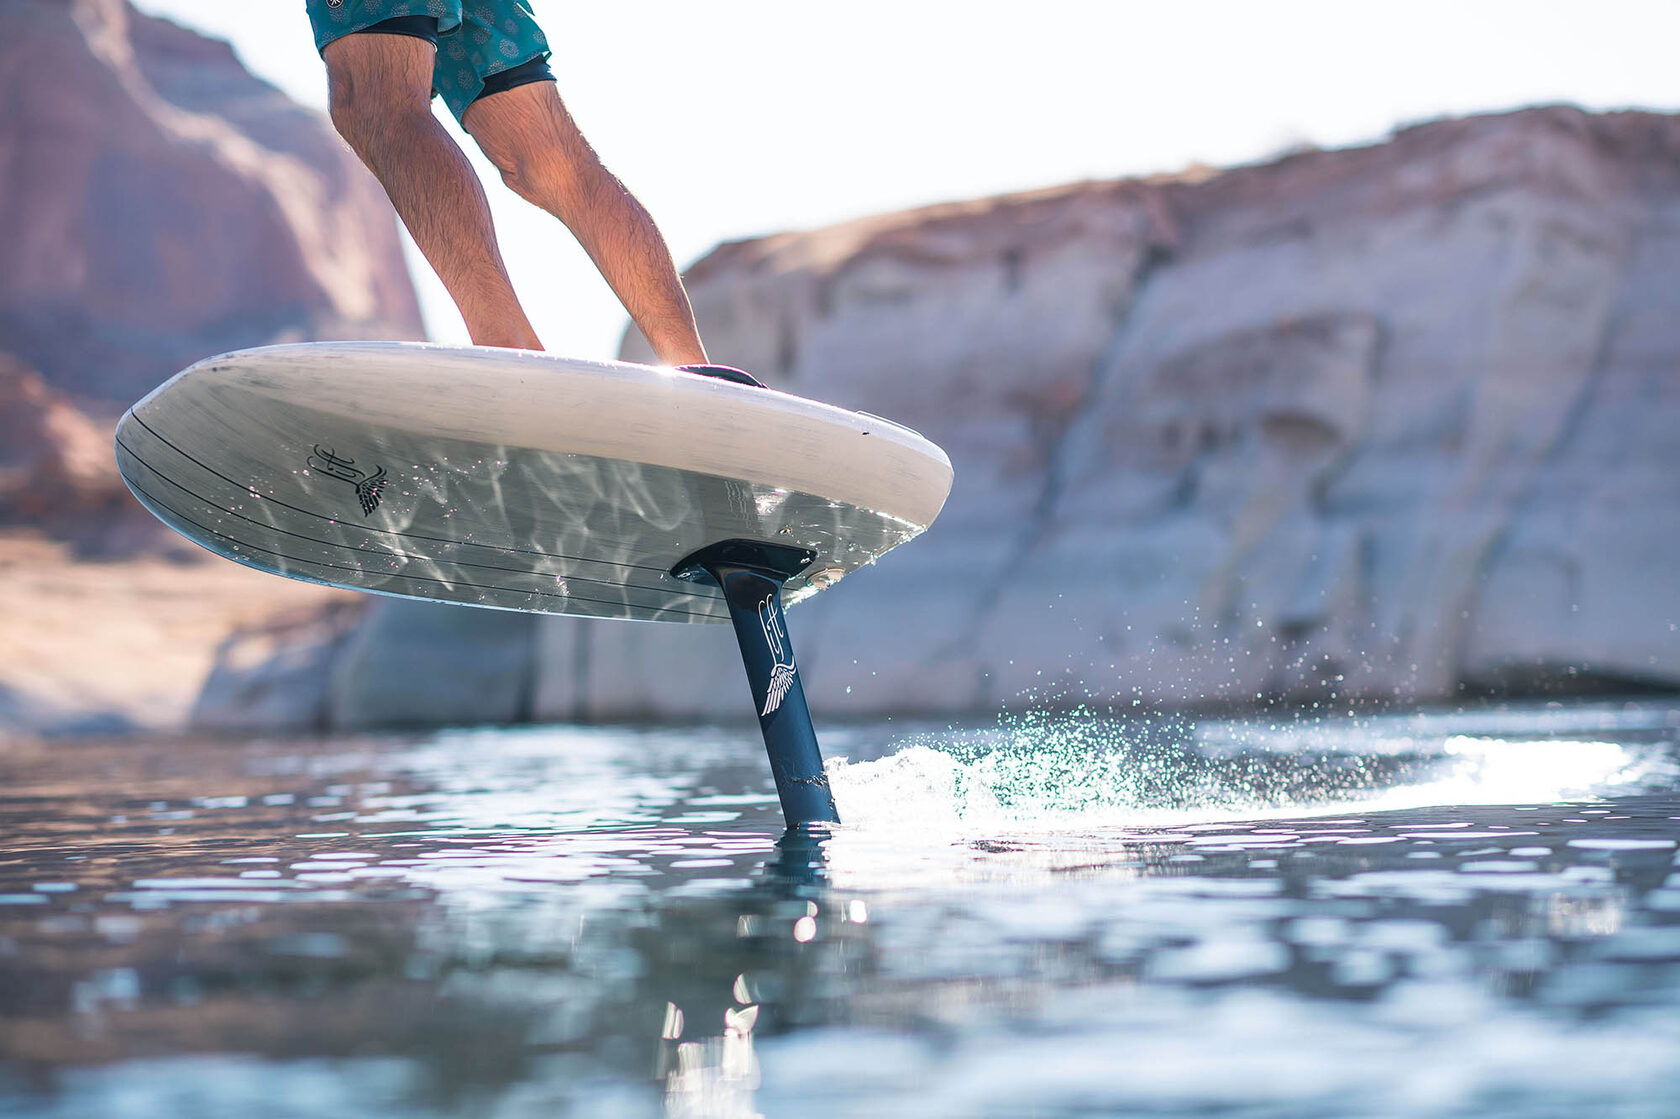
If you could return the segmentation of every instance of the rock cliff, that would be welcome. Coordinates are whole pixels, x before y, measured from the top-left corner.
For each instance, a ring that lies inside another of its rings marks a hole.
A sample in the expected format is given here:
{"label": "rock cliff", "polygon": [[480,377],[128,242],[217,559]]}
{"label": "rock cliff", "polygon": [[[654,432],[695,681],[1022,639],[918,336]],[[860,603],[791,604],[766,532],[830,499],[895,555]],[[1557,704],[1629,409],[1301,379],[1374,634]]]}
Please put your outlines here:
{"label": "rock cliff", "polygon": [[9,355],[0,352],[0,525],[107,516],[119,510],[128,496],[118,474],[111,452],[111,432],[81,413],[44,382],[40,374]]}
{"label": "rock cliff", "polygon": [[255,637],[225,642],[230,628],[335,635],[348,596],[267,578],[227,564],[173,538],[131,499],[115,474],[110,438],[116,414],[180,367],[221,350],[285,340],[422,336],[420,316],[389,203],[321,115],[298,106],[244,70],[228,45],[138,13],[123,0],[0,0],[0,599],[0,738],[10,731],[85,731],[180,725],[213,659],[237,668],[260,644]]}
{"label": "rock cliff", "polygon": [[390,208],[379,188],[318,114],[300,107],[244,70],[228,45],[139,13],[122,0],[7,0],[0,8],[0,254],[0,346],[43,374],[48,384],[98,408],[122,407],[192,360],[223,350],[281,340],[345,337],[421,337],[421,322]]}
{"label": "rock cliff", "polygon": [[[956,490],[932,533],[792,613],[808,693],[822,714],[971,711],[1040,698],[1165,705],[1352,697],[1439,700],[1468,689],[1676,686],[1680,678],[1680,214],[1680,118],[1636,112],[1596,115],[1554,107],[1412,126],[1369,148],[1299,153],[1264,165],[1143,180],[1091,183],[875,217],[837,227],[722,245],[690,270],[689,286],[711,354],[793,391],[896,418],[944,445],[956,466]],[[726,629],[541,620],[533,640],[525,623],[509,619],[508,646],[533,649],[532,694],[520,702],[539,718],[741,716],[746,692]],[[408,641],[426,608],[384,603],[379,624]],[[345,668],[375,674],[382,652],[363,641]],[[347,724],[386,720],[390,708],[339,706]],[[455,718],[498,717],[486,710],[463,694]],[[623,356],[646,360],[648,349],[632,335]]]}

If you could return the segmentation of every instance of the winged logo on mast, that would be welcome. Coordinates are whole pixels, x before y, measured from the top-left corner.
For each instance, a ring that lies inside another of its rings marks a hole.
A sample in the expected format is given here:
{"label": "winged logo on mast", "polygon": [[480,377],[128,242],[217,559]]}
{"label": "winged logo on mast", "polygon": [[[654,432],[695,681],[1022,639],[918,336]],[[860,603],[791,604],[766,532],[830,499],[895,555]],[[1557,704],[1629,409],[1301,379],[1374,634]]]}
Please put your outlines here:
{"label": "winged logo on mast", "polygon": [[789,640],[777,617],[776,604],[777,591],[773,591],[759,604],[757,612],[767,645],[774,660],[766,693],[765,705],[760,715],[765,717],[775,712],[781,705],[795,681],[797,669]]}

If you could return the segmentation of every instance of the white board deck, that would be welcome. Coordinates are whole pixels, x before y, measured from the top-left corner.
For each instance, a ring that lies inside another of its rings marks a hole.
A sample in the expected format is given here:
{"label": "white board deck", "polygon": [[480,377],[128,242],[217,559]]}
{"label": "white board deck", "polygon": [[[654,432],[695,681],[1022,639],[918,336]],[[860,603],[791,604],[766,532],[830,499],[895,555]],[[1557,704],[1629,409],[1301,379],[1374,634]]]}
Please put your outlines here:
{"label": "white board deck", "polygon": [[636,364],[572,360],[534,352],[410,343],[356,342],[274,346],[219,355],[189,367],[134,406],[118,425],[116,454],[123,477],[138,498],[170,527],[224,557],[287,577],[380,593],[524,611],[690,622],[728,621],[719,591],[671,577],[671,566],[705,545],[736,537],[810,548],[818,558],[784,586],[783,603],[791,606],[923,531],[940,511],[953,481],[949,460],[937,446],[901,425],[780,392]]}

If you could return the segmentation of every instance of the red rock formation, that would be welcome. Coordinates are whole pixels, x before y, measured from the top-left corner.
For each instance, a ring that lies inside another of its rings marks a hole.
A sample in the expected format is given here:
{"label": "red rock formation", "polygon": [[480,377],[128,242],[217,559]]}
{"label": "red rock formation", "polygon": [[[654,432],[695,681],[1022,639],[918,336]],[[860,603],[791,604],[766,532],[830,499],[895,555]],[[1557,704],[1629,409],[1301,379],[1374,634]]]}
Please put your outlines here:
{"label": "red rock formation", "polygon": [[128,495],[117,472],[111,452],[111,429],[88,418],[46,385],[40,375],[8,355],[0,354],[0,523],[60,521],[117,512],[127,504]]}
{"label": "red rock formation", "polygon": [[[129,496],[114,472],[111,425],[120,410],[191,361],[228,349],[289,339],[421,336],[421,323],[389,202],[319,114],[301,108],[245,71],[227,45],[138,13],[123,0],[3,0],[0,4],[0,353],[0,449],[0,569],[8,588],[0,644],[18,654],[0,665],[0,726],[83,730],[176,722],[225,628],[259,620],[276,604],[318,601],[325,592],[255,576],[230,565],[193,569],[173,562],[199,552],[175,540]],[[131,562],[78,565],[90,553]],[[133,555],[162,548],[168,559]]]}
{"label": "red rock formation", "polygon": [[380,189],[333,134],[328,123],[246,72],[227,45],[135,11],[125,0],[13,0],[0,8],[0,271],[0,342],[60,389],[110,406],[125,405],[192,360],[223,350],[279,340],[357,337],[419,338],[422,327],[391,210]]}

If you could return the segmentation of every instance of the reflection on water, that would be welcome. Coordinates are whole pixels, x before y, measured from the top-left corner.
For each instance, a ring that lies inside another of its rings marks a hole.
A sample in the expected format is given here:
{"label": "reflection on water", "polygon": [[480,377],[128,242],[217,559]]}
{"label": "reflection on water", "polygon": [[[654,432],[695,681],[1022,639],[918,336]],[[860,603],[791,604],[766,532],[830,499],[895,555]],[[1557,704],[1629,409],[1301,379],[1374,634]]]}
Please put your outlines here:
{"label": "reflection on water", "polygon": [[1680,707],[1646,704],[1292,723],[1032,717],[984,729],[853,727],[826,736],[845,827],[782,845],[776,799],[752,731],[527,729],[309,741],[57,743],[0,754],[0,1113],[46,1116],[1009,1115],[1667,1115],[1680,1092]]}

